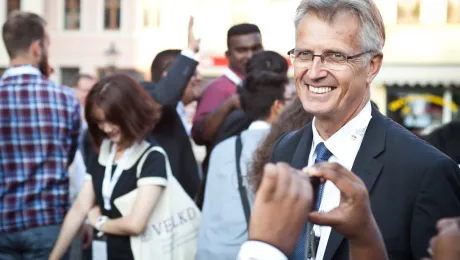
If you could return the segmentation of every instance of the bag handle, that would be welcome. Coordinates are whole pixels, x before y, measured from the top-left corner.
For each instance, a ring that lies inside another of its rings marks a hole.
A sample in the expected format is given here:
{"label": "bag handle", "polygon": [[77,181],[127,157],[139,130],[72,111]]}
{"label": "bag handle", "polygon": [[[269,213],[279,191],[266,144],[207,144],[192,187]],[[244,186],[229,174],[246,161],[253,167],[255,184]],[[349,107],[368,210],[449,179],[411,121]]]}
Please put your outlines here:
{"label": "bag handle", "polygon": [[147,157],[151,152],[156,151],[162,154],[165,158],[167,175],[167,179],[168,181],[170,180],[172,175],[172,171],[167,154],[166,153],[163,148],[162,148],[158,146],[153,146],[147,150],[141,158],[137,166],[136,171],[136,177],[139,178],[142,170],[143,165]]}
{"label": "bag handle", "polygon": [[238,181],[238,188],[242,203],[245,216],[247,225],[249,229],[250,212],[249,199],[248,201],[247,191],[246,187],[243,184],[243,180],[241,172],[240,159],[241,161],[242,144],[241,137],[239,134],[236,139],[235,147],[236,155],[236,166]]}

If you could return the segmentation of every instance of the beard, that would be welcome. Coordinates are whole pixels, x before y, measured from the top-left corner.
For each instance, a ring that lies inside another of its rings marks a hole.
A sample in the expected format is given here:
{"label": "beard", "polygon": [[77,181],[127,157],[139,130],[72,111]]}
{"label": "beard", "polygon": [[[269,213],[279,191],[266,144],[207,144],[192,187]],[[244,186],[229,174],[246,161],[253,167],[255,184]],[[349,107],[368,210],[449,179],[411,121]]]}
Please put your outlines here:
{"label": "beard", "polygon": [[48,62],[48,58],[46,54],[44,54],[41,58],[38,65],[40,71],[45,77],[49,77],[50,76],[52,71],[50,67]]}

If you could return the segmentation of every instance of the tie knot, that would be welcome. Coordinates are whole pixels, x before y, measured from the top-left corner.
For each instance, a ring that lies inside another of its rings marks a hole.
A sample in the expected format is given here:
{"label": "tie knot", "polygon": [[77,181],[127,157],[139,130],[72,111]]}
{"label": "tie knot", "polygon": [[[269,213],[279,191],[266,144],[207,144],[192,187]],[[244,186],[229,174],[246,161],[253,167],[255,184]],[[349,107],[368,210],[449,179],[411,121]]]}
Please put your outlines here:
{"label": "tie knot", "polygon": [[316,158],[315,163],[327,162],[332,155],[332,154],[327,148],[323,142],[322,142],[317,145],[316,150],[317,155]]}

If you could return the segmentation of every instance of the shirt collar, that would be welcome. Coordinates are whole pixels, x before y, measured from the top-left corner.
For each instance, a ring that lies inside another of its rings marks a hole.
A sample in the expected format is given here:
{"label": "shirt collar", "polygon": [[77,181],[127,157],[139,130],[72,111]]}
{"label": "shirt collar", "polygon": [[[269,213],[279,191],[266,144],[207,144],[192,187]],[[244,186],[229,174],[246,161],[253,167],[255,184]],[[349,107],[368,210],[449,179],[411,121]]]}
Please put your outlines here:
{"label": "shirt collar", "polygon": [[42,74],[39,69],[31,65],[21,65],[19,66],[9,67],[4,73],[2,77],[2,79],[9,77],[16,76],[18,76],[26,74],[33,75],[42,76]]}
{"label": "shirt collar", "polygon": [[356,117],[349,121],[326,141],[323,140],[319,134],[315,126],[316,118],[313,118],[312,124],[313,138],[312,150],[315,151],[316,147],[319,143],[323,142],[329,151],[336,157],[341,160],[348,158],[348,154],[347,149],[343,149],[344,140],[352,139],[356,142],[352,142],[352,144],[360,146],[363,137],[368,125],[371,118],[372,110],[371,104],[369,101],[365,106],[359,113]]}
{"label": "shirt collar", "polygon": [[265,121],[259,120],[255,120],[257,121],[252,122],[248,128],[250,130],[255,130],[268,129],[272,126],[270,124]]}

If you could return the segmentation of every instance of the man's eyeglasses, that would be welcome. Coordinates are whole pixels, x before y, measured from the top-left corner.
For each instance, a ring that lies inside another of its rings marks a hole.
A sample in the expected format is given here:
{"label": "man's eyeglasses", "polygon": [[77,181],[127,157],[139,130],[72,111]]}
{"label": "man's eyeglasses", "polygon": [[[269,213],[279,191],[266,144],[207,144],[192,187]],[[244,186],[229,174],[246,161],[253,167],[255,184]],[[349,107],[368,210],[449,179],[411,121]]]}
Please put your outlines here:
{"label": "man's eyeglasses", "polygon": [[319,57],[324,66],[331,69],[339,69],[350,60],[358,58],[365,54],[373,52],[374,51],[367,51],[354,55],[349,56],[345,54],[334,52],[328,52],[320,54],[315,54],[310,51],[308,51],[293,49],[288,52],[292,64],[296,67],[303,68],[311,68],[312,64],[315,57]]}

